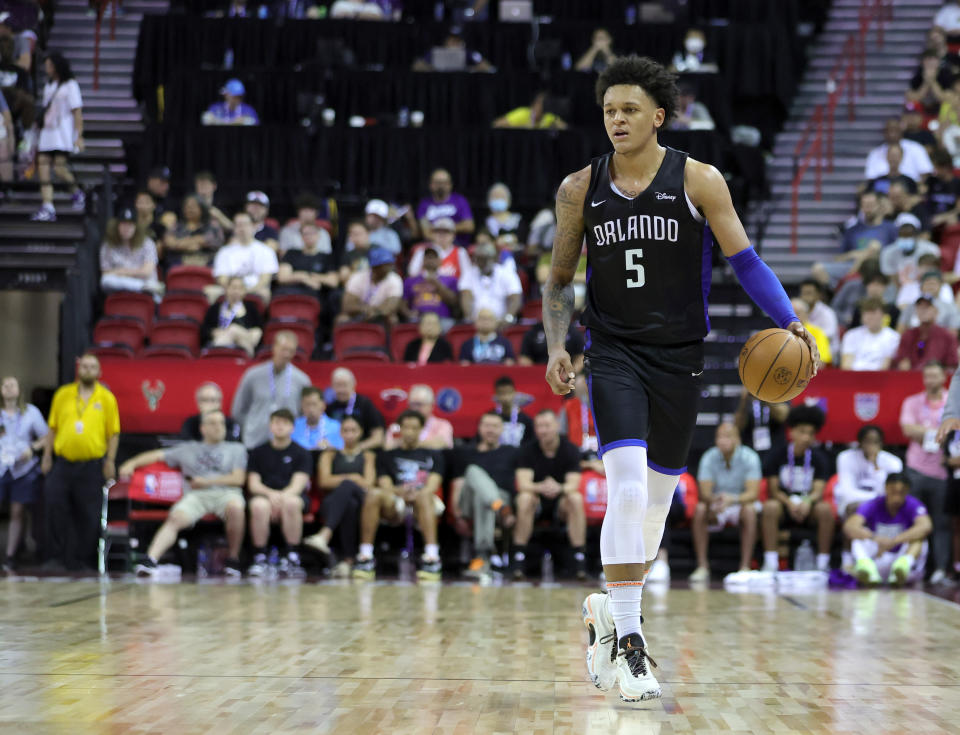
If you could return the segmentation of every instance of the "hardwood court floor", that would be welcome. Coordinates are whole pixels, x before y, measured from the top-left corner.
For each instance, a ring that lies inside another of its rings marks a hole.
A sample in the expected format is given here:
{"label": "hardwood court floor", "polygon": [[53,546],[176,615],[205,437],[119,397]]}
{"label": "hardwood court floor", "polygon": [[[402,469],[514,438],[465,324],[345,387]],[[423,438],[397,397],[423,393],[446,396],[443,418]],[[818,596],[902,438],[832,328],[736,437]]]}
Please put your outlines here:
{"label": "hardwood court floor", "polygon": [[0,581],[0,733],[233,733],[251,735],[294,732],[465,735],[496,733],[751,733],[957,733],[960,726],[960,607],[917,591],[821,592],[791,595],[730,593],[717,589],[644,592],[645,630],[658,663],[664,699],[630,706],[593,688],[586,678],[583,657],[586,635],[579,619],[579,605],[589,587],[360,584],[146,584],[130,581]]}

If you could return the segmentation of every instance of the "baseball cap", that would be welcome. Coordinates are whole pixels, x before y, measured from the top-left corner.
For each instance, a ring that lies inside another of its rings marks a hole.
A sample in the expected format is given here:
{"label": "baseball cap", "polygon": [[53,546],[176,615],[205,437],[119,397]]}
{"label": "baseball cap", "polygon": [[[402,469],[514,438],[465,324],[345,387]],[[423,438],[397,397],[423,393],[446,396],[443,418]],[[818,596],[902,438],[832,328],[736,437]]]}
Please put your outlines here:
{"label": "baseball cap", "polygon": [[382,248],[376,247],[369,250],[368,261],[371,267],[375,267],[394,263],[395,259],[393,254]]}
{"label": "baseball cap", "polygon": [[456,228],[456,225],[453,219],[448,217],[442,217],[431,222],[431,229],[437,230],[454,232]]}
{"label": "baseball cap", "polygon": [[266,207],[270,207],[270,201],[268,196],[264,192],[257,190],[247,192],[246,201],[249,202],[253,202],[258,203]]}
{"label": "baseball cap", "polygon": [[921,303],[925,303],[930,305],[934,305],[934,300],[930,296],[924,295],[920,295],[915,302],[915,306]]}
{"label": "baseball cap", "polygon": [[373,214],[380,217],[385,220],[389,218],[389,206],[384,200],[378,199],[372,199],[366,204],[365,211],[366,214]]}
{"label": "baseball cap", "polygon": [[234,96],[243,96],[245,93],[245,88],[242,82],[238,79],[229,79],[221,90],[221,94],[226,94]]}
{"label": "baseball cap", "polygon": [[149,171],[148,178],[157,178],[169,181],[171,177],[170,169],[166,166],[160,165],[162,166],[156,166]]}
{"label": "baseball cap", "polygon": [[908,212],[903,212],[897,216],[894,223],[897,228],[908,225],[913,227],[917,230],[921,230],[921,223],[918,217]]}
{"label": "baseball cap", "polygon": [[137,218],[133,210],[126,206],[117,213],[117,220],[120,222],[136,222]]}

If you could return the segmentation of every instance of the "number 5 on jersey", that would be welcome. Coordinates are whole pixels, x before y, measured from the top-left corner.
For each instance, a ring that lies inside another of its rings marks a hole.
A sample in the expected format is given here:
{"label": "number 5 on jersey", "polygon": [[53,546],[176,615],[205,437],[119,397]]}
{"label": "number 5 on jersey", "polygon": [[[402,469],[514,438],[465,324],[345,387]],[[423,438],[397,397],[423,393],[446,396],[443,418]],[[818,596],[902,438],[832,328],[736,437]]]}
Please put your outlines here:
{"label": "number 5 on jersey", "polygon": [[628,272],[633,271],[635,276],[628,276],[626,283],[628,288],[639,288],[645,286],[645,274],[644,267],[638,262],[642,257],[643,253],[643,249],[627,249],[625,253],[626,269]]}

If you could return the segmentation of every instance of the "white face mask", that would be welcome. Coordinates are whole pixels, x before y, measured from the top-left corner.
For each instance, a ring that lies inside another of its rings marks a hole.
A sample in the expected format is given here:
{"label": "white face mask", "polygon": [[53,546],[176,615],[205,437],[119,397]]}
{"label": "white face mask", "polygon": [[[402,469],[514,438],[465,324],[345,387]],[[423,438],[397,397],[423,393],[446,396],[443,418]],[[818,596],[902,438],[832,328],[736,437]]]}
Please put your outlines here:
{"label": "white face mask", "polygon": [[703,51],[705,44],[705,40],[698,38],[690,38],[685,41],[685,48],[688,53],[693,54],[698,54]]}

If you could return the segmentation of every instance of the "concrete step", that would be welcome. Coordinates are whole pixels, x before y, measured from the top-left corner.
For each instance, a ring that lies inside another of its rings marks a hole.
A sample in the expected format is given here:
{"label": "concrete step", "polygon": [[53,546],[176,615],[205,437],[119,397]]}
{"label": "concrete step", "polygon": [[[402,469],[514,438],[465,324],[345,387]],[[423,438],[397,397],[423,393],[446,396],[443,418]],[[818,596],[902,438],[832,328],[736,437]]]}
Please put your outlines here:
{"label": "concrete step", "polygon": [[115,135],[120,134],[139,134],[143,132],[144,128],[142,120],[121,121],[112,120],[104,121],[96,121],[84,120],[84,130],[85,134]]}
{"label": "concrete step", "polygon": [[[116,62],[102,61],[99,65],[99,74],[102,78],[109,75],[122,75],[129,80],[133,70],[133,63],[132,60],[128,63],[124,62]],[[91,59],[90,61],[81,61],[71,64],[78,78],[83,74],[88,74],[92,75],[94,71],[94,65]]]}

